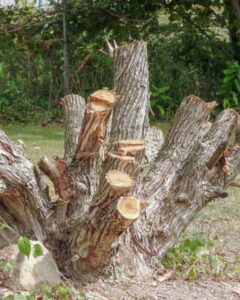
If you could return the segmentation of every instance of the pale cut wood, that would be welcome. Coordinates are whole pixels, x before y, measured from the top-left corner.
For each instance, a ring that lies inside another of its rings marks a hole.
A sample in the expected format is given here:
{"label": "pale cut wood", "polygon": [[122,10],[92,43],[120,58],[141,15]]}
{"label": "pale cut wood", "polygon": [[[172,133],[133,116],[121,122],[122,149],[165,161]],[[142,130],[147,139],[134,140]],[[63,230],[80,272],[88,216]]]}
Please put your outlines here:
{"label": "pale cut wood", "polygon": [[75,157],[78,158],[84,157],[86,158],[93,155],[97,155],[99,149],[104,140],[106,131],[107,121],[111,113],[113,106],[116,100],[115,94],[110,91],[106,90],[101,90],[94,93],[90,96],[90,101],[87,106],[83,122],[83,129],[80,134],[78,147],[77,148]]}
{"label": "pale cut wood", "polygon": [[139,147],[137,146],[141,147],[144,147],[144,140],[121,140],[115,143],[117,147],[117,148],[128,147],[136,147],[134,146]]}
{"label": "pale cut wood", "polygon": [[91,107],[96,111],[101,112],[111,108],[115,103],[116,101],[116,97],[114,92],[113,91],[105,90],[98,90],[90,95],[91,103]]}
{"label": "pale cut wood", "polygon": [[70,201],[70,197],[71,197],[68,186],[69,185],[68,180],[66,176],[67,167],[66,162],[62,160],[57,157],[54,163],[50,161],[46,155],[39,160],[39,161],[38,165],[40,170],[52,181],[54,185],[55,193],[58,194],[59,198],[58,200],[61,201],[66,202],[66,203]]}
{"label": "pale cut wood", "polygon": [[38,165],[39,169],[52,181],[54,185],[55,193],[58,193],[59,186],[58,181],[59,173],[57,169],[55,164],[50,161],[46,155],[45,155],[39,160]]}
{"label": "pale cut wood", "polygon": [[143,140],[121,140],[115,143],[116,151],[118,151],[122,152],[126,154],[135,154],[137,152],[145,149],[145,145]]}
{"label": "pale cut wood", "polygon": [[[105,166],[102,170],[98,189],[93,199],[89,215],[90,224],[87,224],[79,222],[74,228],[70,237],[70,242],[69,246],[71,258],[81,252],[82,246],[86,254],[80,255],[78,260],[73,262],[73,267],[76,272],[86,272],[87,269],[91,269],[94,272],[99,272],[103,267],[107,265],[108,259],[107,257],[111,250],[113,242],[127,229],[140,214],[140,204],[138,200],[130,196],[119,198],[119,196],[123,196],[130,193],[135,183],[134,178],[136,178],[139,172],[139,164],[135,161],[135,157],[129,156],[119,155],[108,153],[105,163]],[[134,154],[136,155],[142,150],[142,146],[140,150],[135,149]],[[86,244],[82,244],[86,237],[88,240]],[[90,232],[93,234],[94,238],[90,237]],[[83,234],[85,238],[80,240]]]}
{"label": "pale cut wood", "polygon": [[134,180],[127,174],[123,172],[116,170],[111,170],[106,173],[106,181],[110,184],[114,191],[123,190],[129,190],[134,184]]}
{"label": "pale cut wood", "polygon": [[118,212],[127,220],[134,220],[138,218],[139,217],[141,208],[139,200],[133,197],[121,197],[118,201],[117,206]]}
{"label": "pale cut wood", "polygon": [[91,209],[91,216],[96,213],[97,210],[107,206],[111,203],[115,201],[121,195],[128,193],[133,187],[135,183],[134,179],[131,177],[138,166],[135,162],[134,158],[130,157],[118,156],[113,154],[109,154],[106,161],[106,167],[104,170],[104,177],[100,178],[99,187],[93,199]]}
{"label": "pale cut wood", "polygon": [[135,158],[132,156],[119,155],[112,153],[107,153],[107,157],[112,158],[115,162],[115,160],[119,160],[123,162],[124,163],[128,163],[132,164],[130,163],[134,164],[135,162]]}

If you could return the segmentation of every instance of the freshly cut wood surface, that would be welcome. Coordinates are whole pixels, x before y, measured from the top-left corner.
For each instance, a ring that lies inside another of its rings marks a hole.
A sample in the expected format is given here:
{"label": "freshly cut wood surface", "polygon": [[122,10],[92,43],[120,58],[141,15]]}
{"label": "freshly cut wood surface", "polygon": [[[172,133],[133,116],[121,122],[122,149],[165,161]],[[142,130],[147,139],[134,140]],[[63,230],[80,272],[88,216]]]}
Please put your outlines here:
{"label": "freshly cut wood surface", "polygon": [[118,202],[117,207],[119,213],[126,219],[133,220],[138,218],[139,217],[141,208],[139,200],[133,197],[129,197],[131,196],[127,197],[121,197]]}
{"label": "freshly cut wood surface", "polygon": [[106,179],[108,183],[112,186],[113,189],[124,188],[129,188],[133,186],[134,185],[134,181],[127,173],[116,170],[110,170],[106,175]]}
{"label": "freshly cut wood surface", "polygon": [[125,153],[131,152],[140,151],[144,149],[145,147],[144,141],[142,140],[121,140],[116,143],[116,148],[118,151],[127,152]]}
{"label": "freshly cut wood surface", "polygon": [[112,91],[106,90],[99,90],[90,95],[91,107],[94,111],[98,112],[102,112],[108,110],[113,106],[116,101],[116,99],[115,95]]}

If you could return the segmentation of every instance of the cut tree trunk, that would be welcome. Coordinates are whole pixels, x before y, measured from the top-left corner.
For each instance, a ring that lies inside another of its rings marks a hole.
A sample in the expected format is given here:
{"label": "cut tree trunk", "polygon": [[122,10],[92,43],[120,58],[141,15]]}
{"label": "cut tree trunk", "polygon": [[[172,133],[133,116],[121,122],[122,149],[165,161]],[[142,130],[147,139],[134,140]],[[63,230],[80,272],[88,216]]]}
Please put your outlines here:
{"label": "cut tree trunk", "polygon": [[[163,135],[160,129],[148,127],[149,95],[147,44],[142,41],[136,41],[121,47],[107,45],[113,57],[114,73],[114,86],[112,90],[99,90],[91,94],[86,105],[84,99],[76,95],[66,96],[62,101],[65,112],[65,137],[64,144],[65,152],[63,160],[57,157],[52,161],[45,156],[41,158],[38,165],[41,172],[30,163],[25,155],[21,144],[12,143],[1,130],[0,135],[0,220],[14,229],[14,231],[42,241],[54,255],[61,270],[75,278],[103,273],[106,269],[110,270],[118,265],[132,272],[142,274],[155,268],[166,253],[175,243],[197,213],[212,200],[227,197],[225,190],[238,174],[240,169],[240,124],[238,114],[233,110],[224,110],[213,123],[209,122],[211,111],[217,106],[215,102],[207,103],[195,96],[186,97],[178,109],[171,128],[163,146]],[[42,178],[44,173],[53,183],[57,201],[53,203]],[[7,244],[6,231],[0,231],[0,245]],[[234,144],[229,142],[232,133],[236,136]],[[13,234],[11,240],[15,240],[17,236]]]}

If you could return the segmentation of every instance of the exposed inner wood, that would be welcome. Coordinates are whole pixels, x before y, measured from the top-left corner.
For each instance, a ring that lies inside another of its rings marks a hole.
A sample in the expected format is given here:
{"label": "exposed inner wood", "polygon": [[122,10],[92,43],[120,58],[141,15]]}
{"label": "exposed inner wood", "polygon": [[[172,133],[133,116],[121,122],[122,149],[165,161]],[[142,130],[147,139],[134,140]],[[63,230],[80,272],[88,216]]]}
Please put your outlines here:
{"label": "exposed inner wood", "polygon": [[124,219],[118,212],[117,205],[118,199],[104,176],[111,170],[117,170],[126,173],[134,179],[136,178],[141,170],[141,162],[144,157],[144,150],[142,146],[138,149],[134,148],[134,153],[129,152],[125,153],[116,149],[114,142],[125,139],[136,140],[144,140],[148,127],[149,90],[148,75],[147,50],[146,43],[139,41],[135,41],[128,46],[119,47],[114,50],[114,89],[118,96],[117,101],[114,107],[111,126],[109,132],[109,145],[102,169],[99,175],[99,182],[97,190],[93,197],[90,212],[91,225],[84,224],[80,224],[74,228],[69,238],[70,244],[70,258],[80,254],[81,257],[73,262],[74,275],[81,274],[81,270],[99,270],[109,262],[109,256],[113,243],[135,220]]}
{"label": "exposed inner wood", "polygon": [[106,134],[107,121],[111,113],[113,106],[116,102],[116,98],[114,94],[110,91],[106,90],[100,90],[93,93],[90,97],[90,101],[87,106],[83,122],[82,130],[79,137],[79,144],[76,151],[77,156],[80,157],[86,158],[90,155],[97,155],[100,146],[103,142]]}
{"label": "exposed inner wood", "polygon": [[104,102],[111,107],[116,101],[116,97],[114,92],[109,90],[98,90],[91,94],[90,97],[92,103],[95,102],[101,101]]}
{"label": "exposed inner wood", "polygon": [[121,160],[119,161],[130,163],[130,164],[135,162],[135,158],[133,156],[119,155],[112,153],[107,153],[107,156],[108,158],[112,158],[114,160]]}
{"label": "exposed inner wood", "polygon": [[144,150],[145,149],[145,145],[143,140],[121,140],[117,142],[116,141],[115,146],[117,151],[120,151],[126,153],[134,153],[138,151]]}
{"label": "exposed inner wood", "polygon": [[43,173],[49,177],[49,179],[53,182],[56,194],[60,195],[59,196],[59,201],[68,202],[70,201],[70,195],[68,185],[68,180],[66,176],[67,167],[66,162],[58,158],[56,158],[54,163],[50,161],[46,155],[39,160],[38,166]]}
{"label": "exposed inner wood", "polygon": [[121,171],[115,170],[111,170],[106,173],[106,180],[111,186],[115,191],[129,189],[134,185],[134,180],[126,173]]}
{"label": "exposed inner wood", "polygon": [[126,219],[133,220],[138,218],[139,217],[141,208],[139,200],[133,197],[121,197],[118,202],[117,204],[117,208],[120,214]]}
{"label": "exposed inner wood", "polygon": [[116,97],[114,93],[112,91],[106,90],[99,90],[90,95],[91,107],[94,111],[99,112],[103,112],[108,110],[112,108],[116,101]]}
{"label": "exposed inner wood", "polygon": [[99,175],[102,163],[105,159],[106,149],[106,143],[109,123],[111,119],[112,111],[114,105],[116,101],[116,96],[112,91],[106,90],[100,90],[95,92],[89,97],[90,101],[87,105],[79,138],[78,144],[73,161],[68,171],[68,176],[71,182],[71,188],[74,200],[68,210],[68,214],[73,221],[78,222],[80,218],[84,218],[91,205],[93,197],[99,184]]}
{"label": "exposed inner wood", "polygon": [[78,256],[78,264],[73,264],[73,268],[76,276],[82,276],[86,271],[88,274],[90,269],[92,273],[99,273],[102,269],[108,265],[111,258],[110,252],[111,253],[113,242],[117,240],[122,233],[140,216],[140,204],[138,200],[132,197],[123,197],[118,200],[111,203],[103,209],[97,210],[96,214],[90,218],[90,221],[86,223],[80,223],[74,229],[74,233],[69,240],[70,257]]}
{"label": "exposed inner wood", "polygon": [[52,181],[54,185],[55,193],[59,193],[59,185],[58,180],[59,174],[58,169],[57,169],[55,164],[49,160],[47,156],[45,155],[39,160],[38,165],[40,170]]}

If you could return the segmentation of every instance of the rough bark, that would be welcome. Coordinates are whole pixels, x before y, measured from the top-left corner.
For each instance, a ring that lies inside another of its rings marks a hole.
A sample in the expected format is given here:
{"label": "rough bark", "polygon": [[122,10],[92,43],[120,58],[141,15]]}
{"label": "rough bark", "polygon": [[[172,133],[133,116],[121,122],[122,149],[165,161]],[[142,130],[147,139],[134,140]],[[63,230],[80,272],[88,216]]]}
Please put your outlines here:
{"label": "rough bark", "polygon": [[[125,167],[128,168],[128,174],[136,177],[141,169],[139,164],[144,157],[143,153],[142,140],[147,133],[148,125],[149,89],[148,76],[148,69],[146,43],[137,41],[125,46],[114,49],[114,90],[117,96],[117,101],[113,111],[110,135],[110,143],[107,151],[117,150],[117,154],[121,154],[114,157],[114,153],[108,155],[101,172],[99,176],[99,187],[91,202],[94,207],[94,214],[92,217],[92,206],[90,210],[90,221],[84,221],[77,224],[70,235],[69,253],[71,257],[78,257],[73,263],[76,277],[78,272],[83,272],[87,269],[92,271],[101,270],[106,264],[106,253],[110,254],[112,243],[115,239],[116,235],[110,234],[113,237],[110,243],[106,243],[98,247],[98,239],[85,239],[81,240],[79,237],[91,232],[93,237],[95,238],[93,232],[99,227],[107,231],[109,227],[109,221],[115,223],[112,217],[112,210],[116,205],[116,196],[111,194],[111,190],[107,192],[103,190],[106,175],[109,170],[118,169],[122,164],[121,156],[127,156],[127,164],[124,162]],[[129,140],[124,143],[133,143],[132,138],[136,142],[140,139],[141,149],[130,151],[131,156],[134,156],[134,164],[128,161],[129,154],[128,150],[124,152],[120,150],[119,143],[123,140]],[[91,253],[93,259],[97,256],[98,258],[96,263],[90,263],[89,253]],[[80,244],[84,244],[84,255],[79,249],[83,246]],[[108,222],[105,222],[102,214],[106,215]],[[88,268],[84,267],[87,263]],[[104,207],[101,202],[105,203]],[[102,204],[97,206],[96,203]],[[101,220],[103,223],[101,227]]]}
{"label": "rough bark", "polygon": [[73,260],[73,271],[76,277],[81,277],[85,273],[99,273],[108,265],[111,259],[112,243],[132,224],[135,219],[137,219],[140,213],[140,204],[137,198],[131,197],[120,197],[118,200],[112,201],[103,209],[99,209],[90,217],[88,222],[78,224],[74,230],[74,234],[70,236],[69,243],[70,254]]}
{"label": "rough bark", "polygon": [[160,150],[164,144],[164,135],[161,129],[156,127],[151,126],[151,127],[148,128],[147,134],[144,140],[145,140],[145,145],[146,149],[145,150],[145,155],[148,163],[156,158]]}
{"label": "rough bark", "polygon": [[64,147],[64,159],[69,163],[70,163],[75,153],[77,145],[78,145],[79,133],[81,131],[82,123],[84,117],[85,109],[85,101],[81,96],[77,95],[68,95],[63,98],[61,102],[64,108],[65,116],[65,124]]}
{"label": "rough bark", "polygon": [[29,235],[34,235],[41,241],[47,238],[46,237],[48,228],[45,219],[49,213],[49,202],[47,198],[41,190],[38,183],[37,173],[33,165],[26,159],[21,146],[12,143],[2,131],[0,131],[0,180],[1,184],[0,189],[0,201],[6,215],[3,216],[8,225],[13,226],[20,223],[19,231]]}
{"label": "rough bark", "polygon": [[148,129],[149,93],[149,82],[147,52],[147,43],[140,41],[135,41],[130,44],[115,49],[113,54],[114,72],[114,89],[118,97],[118,100],[113,113],[112,127],[110,136],[111,138],[111,143],[121,140],[130,139],[144,139]]}
{"label": "rough bark", "polygon": [[[52,161],[45,156],[39,162],[39,168],[53,183],[57,199],[52,204],[47,188],[42,182],[41,177],[32,164],[27,160],[21,145],[13,143],[0,131],[0,220],[13,228],[16,232],[40,239],[47,245],[57,259],[61,268],[76,278],[80,278],[84,275],[102,273],[107,266],[119,264],[126,269],[141,273],[151,270],[174,244],[198,211],[214,199],[227,197],[225,190],[240,171],[240,124],[238,114],[232,110],[223,111],[213,123],[209,123],[210,113],[216,106],[215,102],[206,103],[195,96],[185,98],[179,108],[163,147],[163,134],[158,128],[148,128],[149,86],[146,42],[135,41],[127,45],[112,48],[114,68],[114,91],[100,90],[90,95],[88,105],[80,96],[70,95],[62,100],[65,111],[65,152],[64,159],[56,158]],[[8,228],[0,232],[0,247],[17,237]],[[234,144],[230,145],[229,138],[236,128],[236,136]],[[8,241],[6,235],[12,236]]]}
{"label": "rough bark", "polygon": [[[133,222],[139,216],[140,206],[138,199],[128,196],[132,194],[134,184],[139,172],[139,165],[134,157],[139,157],[138,153],[142,151],[144,147],[142,141],[130,140],[126,141],[120,141],[115,144],[116,154],[108,153],[105,163],[105,167],[103,167],[98,190],[93,198],[89,213],[87,220],[78,223],[71,232],[69,245],[70,257],[79,258],[73,261],[73,268],[76,276],[80,276],[85,272],[99,272],[106,266],[111,259],[112,244]],[[123,201],[131,204],[125,206],[125,213],[119,210]],[[122,149],[128,144],[127,148],[122,153]]]}
{"label": "rough bark", "polygon": [[[130,266],[138,265],[138,273],[144,273],[148,267],[159,262],[166,253],[173,245],[197,212],[213,199],[227,196],[225,190],[232,178],[228,182],[227,177],[235,171],[239,172],[239,165],[232,167],[229,175],[224,172],[224,165],[221,167],[221,160],[228,146],[228,140],[236,125],[237,113],[231,110],[227,110],[222,113],[211,127],[206,125],[211,109],[215,107],[215,103],[207,104],[198,98],[191,96],[184,100],[177,113],[163,150],[159,154],[157,159],[147,175],[142,182],[136,189],[135,194],[140,200],[148,202],[146,210],[132,227],[130,236],[126,236],[123,242],[123,250],[126,256],[126,248],[128,248],[128,257],[135,257],[126,263]],[[231,155],[229,163],[239,161],[239,146],[235,146],[234,151]],[[205,127],[210,128],[207,132]],[[236,176],[235,172],[232,177]]]}

